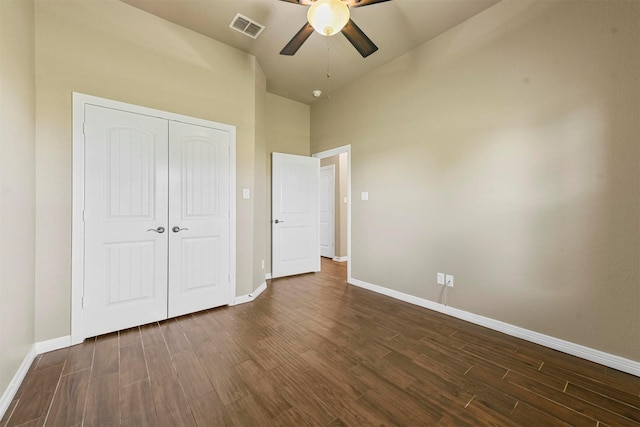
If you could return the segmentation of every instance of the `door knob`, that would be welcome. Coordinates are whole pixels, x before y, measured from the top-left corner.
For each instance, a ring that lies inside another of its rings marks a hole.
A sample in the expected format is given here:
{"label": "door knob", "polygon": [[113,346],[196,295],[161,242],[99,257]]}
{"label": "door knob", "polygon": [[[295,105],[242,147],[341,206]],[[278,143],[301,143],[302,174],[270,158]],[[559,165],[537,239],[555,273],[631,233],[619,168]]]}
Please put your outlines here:
{"label": "door knob", "polygon": [[275,224],[282,223],[284,223],[284,221],[281,221],[277,219],[273,222],[275,222]]}
{"label": "door knob", "polygon": [[150,231],[156,232],[160,234],[162,234],[165,230],[165,228],[161,226],[160,226],[155,229],[150,229],[146,230],[149,232]]}
{"label": "door knob", "polygon": [[188,228],[181,228],[178,226],[174,226],[172,229],[173,232],[176,233],[177,233],[183,230],[188,230]]}

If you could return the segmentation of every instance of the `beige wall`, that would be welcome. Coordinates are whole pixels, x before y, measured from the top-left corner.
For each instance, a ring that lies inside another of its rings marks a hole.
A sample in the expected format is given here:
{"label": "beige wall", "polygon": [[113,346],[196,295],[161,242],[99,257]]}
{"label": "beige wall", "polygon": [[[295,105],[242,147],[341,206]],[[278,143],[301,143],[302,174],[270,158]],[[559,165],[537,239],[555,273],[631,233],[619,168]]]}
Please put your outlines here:
{"label": "beige wall", "polygon": [[2,0],[0,4],[0,350],[0,396],[4,393],[25,357],[34,343],[34,297],[35,231],[35,120],[34,37],[34,4],[28,1]]}
{"label": "beige wall", "polygon": [[455,275],[455,285],[447,300],[454,307],[640,362],[640,81],[640,3],[635,1],[546,2],[504,1],[432,41],[365,76],[341,91],[334,92],[331,102],[312,105],[312,153],[351,143],[353,195],[368,190],[369,201],[352,200],[352,277],[432,301],[442,302],[442,288],[435,283],[436,271]]}
{"label": "beige wall", "polygon": [[[270,252],[269,239],[271,229],[269,221],[270,215],[267,202],[267,163],[268,159],[267,146],[266,77],[258,64],[256,76],[256,128],[255,151],[254,182],[251,194],[254,205],[253,276],[254,290],[264,282],[267,269],[266,261]],[[264,267],[261,266],[264,260]]]}
{"label": "beige wall", "polygon": [[258,94],[264,85],[254,57],[141,11],[116,0],[84,1],[43,1],[36,1],[36,81],[37,85],[36,172],[37,227],[36,234],[36,340],[41,341],[68,335],[70,331],[71,210],[71,95],[74,91],[233,125],[237,127],[237,295],[248,294],[263,281],[256,282],[252,270],[255,232],[253,199],[242,200],[241,188],[252,188],[254,184],[255,163],[256,145],[263,137],[257,129],[260,107],[256,103]]}
{"label": "beige wall", "polygon": [[266,203],[268,212],[267,219],[268,227],[266,244],[268,248],[265,262],[266,272],[271,274],[271,227],[270,223],[271,215],[271,153],[276,152],[281,153],[310,156],[310,106],[270,93],[266,93],[266,146],[267,150],[266,167],[267,198]]}

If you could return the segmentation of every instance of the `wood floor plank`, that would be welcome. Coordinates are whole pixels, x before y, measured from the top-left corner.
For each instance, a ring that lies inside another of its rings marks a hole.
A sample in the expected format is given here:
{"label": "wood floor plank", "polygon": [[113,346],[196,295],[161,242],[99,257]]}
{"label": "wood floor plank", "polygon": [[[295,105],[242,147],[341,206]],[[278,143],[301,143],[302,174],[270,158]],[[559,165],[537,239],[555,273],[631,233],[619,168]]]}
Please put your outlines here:
{"label": "wood floor plank", "polygon": [[90,379],[87,395],[85,412],[83,425],[90,427],[99,427],[120,426],[120,398],[119,375],[118,372],[99,376]]}
{"label": "wood floor plank", "polygon": [[247,395],[249,390],[238,374],[231,369],[231,364],[219,353],[215,353],[204,359],[199,359],[203,370],[203,376],[210,381],[224,405],[227,405]]}
{"label": "wood floor plank", "polygon": [[104,375],[108,375],[118,373],[120,368],[119,359],[119,347],[118,332],[97,337],[96,337],[94,354],[94,358],[91,375],[93,379]]}
{"label": "wood floor plank", "polygon": [[54,397],[47,419],[47,424],[53,426],[72,426],[82,423],[86,398],[90,376],[90,370],[87,369],[75,372],[62,376],[56,391]]}
{"label": "wood floor plank", "polygon": [[587,376],[577,368],[575,370],[560,368],[550,363],[543,366],[541,370],[549,375],[553,375],[566,380],[571,383],[575,384],[584,388],[622,402],[633,407],[640,409],[640,398],[639,394],[635,392],[636,384],[640,379],[627,381],[626,385],[616,384],[616,382],[605,376],[596,376],[592,373]]}
{"label": "wood floor plank", "polygon": [[30,379],[25,388],[8,423],[8,426],[15,426],[44,417],[46,416],[60,378],[64,364],[60,364],[33,371],[34,375]]}
{"label": "wood floor plank", "polygon": [[[511,415],[520,425],[535,425],[546,426],[569,427],[573,425],[564,422],[554,417],[543,411],[541,411],[525,403],[520,402],[513,411]],[[592,426],[596,426],[596,423],[593,423]]]}
{"label": "wood floor plank", "polygon": [[83,343],[70,347],[65,364],[63,375],[65,375],[92,368],[95,346],[95,338],[86,339]]}
{"label": "wood floor plank", "polygon": [[[553,400],[553,395],[541,395],[527,388],[527,384],[519,385],[509,380],[511,372],[505,376],[505,380],[501,387],[502,390],[518,399],[517,407],[525,403],[525,410],[521,409],[518,411],[512,411],[512,414],[522,412],[526,414],[540,412],[546,414],[550,417],[575,426],[591,426],[595,425],[597,421],[586,416],[575,409],[567,407]],[[557,391],[551,389],[555,393]]]}
{"label": "wood floor plank", "polygon": [[387,418],[395,420],[399,425],[434,425],[440,420],[441,416],[437,409],[427,405],[423,405],[412,396],[401,392],[400,389],[379,376],[379,374],[361,365],[353,369],[354,373],[359,376],[360,380],[370,388],[363,394],[362,399],[370,405],[384,414]]}
{"label": "wood floor plank", "polygon": [[223,404],[215,391],[212,391],[199,397],[189,401],[189,405],[195,419],[197,426],[234,426],[233,422],[231,421]]}
{"label": "wood floor plank", "polygon": [[159,345],[151,345],[144,348],[145,356],[150,379],[153,384],[161,384],[167,382],[172,382],[178,379],[172,360],[167,348],[164,343]]}
{"label": "wood floor plank", "polygon": [[144,347],[156,345],[166,345],[163,337],[162,332],[158,323],[152,323],[140,326],[140,332],[142,341]]}
{"label": "wood floor plank", "polygon": [[305,367],[301,363],[297,364],[293,363],[286,366],[280,365],[265,374],[269,381],[277,388],[279,392],[295,410],[295,413],[300,415],[305,418],[310,425],[326,425],[337,417],[337,414],[332,411],[313,391],[314,384],[314,378],[307,374]]}
{"label": "wood floor plank", "polygon": [[577,399],[576,401],[571,400],[569,404],[571,407],[576,408],[586,414],[590,414],[595,418],[600,421],[610,425],[633,425],[640,426],[640,409],[591,391],[579,386],[569,383],[565,391],[566,394]]}
{"label": "wood floor plank", "polygon": [[131,345],[137,344],[141,344],[142,342],[140,331],[140,327],[133,327],[120,331],[119,332],[119,343],[120,347],[125,347]]}
{"label": "wood floor plank", "polygon": [[275,418],[292,408],[289,402],[284,399],[275,386],[266,378],[264,373],[253,360],[247,360],[230,368],[243,382],[246,386],[248,390],[252,395],[261,397],[256,402],[265,412],[269,414],[270,418]]}
{"label": "wood floor plank", "polygon": [[147,371],[147,365],[141,341],[137,343],[120,348],[120,386],[124,386],[149,378],[149,375]]}
{"label": "wood floor plank", "polygon": [[357,399],[369,388],[364,384],[348,369],[342,368],[333,364],[330,358],[313,350],[306,351],[299,356],[305,361],[323,378],[322,382],[330,385],[331,389],[336,391],[340,390],[347,399]]}
{"label": "wood floor plank", "polygon": [[46,369],[53,366],[60,365],[65,363],[67,359],[69,351],[69,347],[53,351],[43,354],[38,363],[36,370]]}
{"label": "wood floor plank", "polygon": [[155,409],[155,404],[149,380],[143,380],[121,387],[120,392],[121,424],[125,425],[144,427],[158,425]]}
{"label": "wood floor plank", "polygon": [[152,391],[154,399],[155,410],[157,415],[158,425],[170,427],[188,427],[195,426],[195,421],[189,405],[181,385],[176,378],[160,383],[152,383]]}
{"label": "wood floor plank", "polygon": [[[450,396],[441,393],[437,398],[434,404],[441,408],[443,416],[438,425],[446,424],[447,419],[449,423],[453,422],[457,426],[462,426],[466,425],[475,427],[486,426],[521,426],[519,423],[511,419],[506,415],[489,407],[474,399],[461,406],[456,402],[450,399]],[[533,424],[537,427],[539,425]]]}
{"label": "wood floor plank", "polygon": [[269,423],[271,427],[288,427],[292,426],[307,427],[317,425],[313,424],[312,420],[307,417],[295,408],[291,408],[278,416],[272,419]]}
{"label": "wood floor plank", "polygon": [[175,354],[184,351],[191,350],[190,345],[184,334],[184,330],[180,327],[175,319],[169,319],[159,323],[159,325],[170,353],[171,354]]}
{"label": "wood floor plank", "polygon": [[257,404],[255,398],[250,394],[247,395],[228,404],[225,408],[228,415],[233,425],[240,426],[249,426],[266,425],[271,418],[271,415],[264,410],[261,406]]}
{"label": "wood floor plank", "polygon": [[46,417],[41,417],[41,418],[24,423],[17,426],[15,427],[42,427],[44,426],[46,421]]}
{"label": "wood floor plank", "polygon": [[19,401],[15,399],[10,402],[10,403],[5,412],[0,420],[0,426],[6,426],[18,402]]}
{"label": "wood floor plank", "polygon": [[213,390],[212,382],[209,379],[205,370],[198,359],[192,351],[186,351],[172,355],[172,360],[182,387],[188,400],[192,400]]}

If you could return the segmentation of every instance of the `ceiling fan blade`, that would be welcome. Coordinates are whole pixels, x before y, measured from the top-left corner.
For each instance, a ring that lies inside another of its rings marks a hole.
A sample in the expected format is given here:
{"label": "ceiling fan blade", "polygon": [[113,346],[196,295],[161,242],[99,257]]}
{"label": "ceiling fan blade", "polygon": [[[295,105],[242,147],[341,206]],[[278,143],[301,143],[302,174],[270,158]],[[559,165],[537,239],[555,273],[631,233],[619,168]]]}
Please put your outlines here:
{"label": "ceiling fan blade", "polygon": [[294,55],[297,51],[313,32],[314,31],[313,27],[309,23],[305,23],[305,24],[294,36],[280,52],[281,55],[286,55],[290,56]]}
{"label": "ceiling fan blade", "polygon": [[[313,2],[310,0],[279,0],[281,1],[298,4],[307,6],[311,4]],[[383,0],[385,1],[387,0]]]}
{"label": "ceiling fan blade", "polygon": [[[353,8],[371,5],[373,4],[385,2],[391,0],[350,0],[347,4],[351,7]],[[289,0],[282,0],[285,1],[291,1]]]}
{"label": "ceiling fan blade", "polygon": [[350,18],[348,22],[342,30],[342,33],[363,57],[365,58],[378,50],[378,48]]}

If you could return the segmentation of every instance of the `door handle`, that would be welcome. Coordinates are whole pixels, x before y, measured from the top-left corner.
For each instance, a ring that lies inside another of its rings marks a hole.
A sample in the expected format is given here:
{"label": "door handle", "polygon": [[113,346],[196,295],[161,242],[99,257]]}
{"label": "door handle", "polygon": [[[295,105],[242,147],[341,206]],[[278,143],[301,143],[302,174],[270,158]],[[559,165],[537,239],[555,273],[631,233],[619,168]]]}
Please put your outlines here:
{"label": "door handle", "polygon": [[160,226],[155,229],[152,228],[147,230],[147,232],[151,231],[156,232],[160,234],[162,234],[165,230],[165,228],[161,226]]}
{"label": "door handle", "polygon": [[174,226],[172,229],[173,232],[176,233],[177,233],[183,230],[188,230],[188,228],[181,228],[178,226]]}
{"label": "door handle", "polygon": [[284,221],[281,221],[277,219],[273,222],[276,224],[280,223],[284,223]]}

